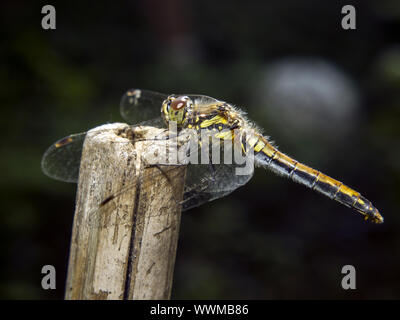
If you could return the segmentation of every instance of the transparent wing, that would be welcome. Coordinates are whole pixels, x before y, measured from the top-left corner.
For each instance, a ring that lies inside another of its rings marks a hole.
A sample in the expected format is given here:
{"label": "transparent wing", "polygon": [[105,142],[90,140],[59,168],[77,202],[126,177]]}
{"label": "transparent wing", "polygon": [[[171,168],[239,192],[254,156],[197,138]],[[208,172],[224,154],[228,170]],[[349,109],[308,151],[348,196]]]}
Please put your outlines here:
{"label": "transparent wing", "polygon": [[148,90],[136,89],[129,89],[123,96],[121,100],[120,107],[120,112],[122,117],[131,124],[151,125],[156,126],[161,126],[163,123],[161,116],[161,109],[162,103],[167,97],[167,95],[152,91]]}
{"label": "transparent wing", "polygon": [[234,166],[221,164],[219,165],[214,165],[215,173],[211,173],[210,165],[190,165],[187,170],[187,176],[185,184],[185,188],[184,199],[182,205],[182,210],[184,211],[201,205],[207,202],[212,201],[225,196],[247,183],[252,177],[253,173],[246,175],[236,175]]}
{"label": "transparent wing", "polygon": [[[45,174],[52,178],[67,182],[78,182],[80,162],[83,144],[86,134],[86,132],[68,136],[58,141],[48,148],[42,159],[42,169]],[[163,121],[161,115],[161,107],[162,103],[167,97],[167,95],[147,90],[131,89],[126,92],[122,98],[120,107],[121,113],[125,120],[133,124],[150,125],[157,127],[163,127]]]}
{"label": "transparent wing", "polygon": [[[233,152],[232,146],[224,147],[224,141],[218,141],[217,145],[210,144],[209,150],[206,150],[202,160],[201,157],[202,148],[198,145],[196,152],[199,160],[199,164],[189,164],[187,167],[184,193],[182,206],[182,210],[187,210],[191,208],[199,206],[205,203],[222,197],[227,195],[236,189],[245,184],[250,180],[254,172],[254,163],[252,159],[243,159],[240,161],[236,161]],[[212,152],[213,148],[219,152],[218,160],[213,158]],[[224,154],[232,154],[231,159],[226,159]],[[201,164],[208,157],[209,164]]]}
{"label": "transparent wing", "polygon": [[220,100],[208,96],[196,94],[183,94],[184,96],[188,96],[191,100],[200,105],[208,105],[220,102]]}
{"label": "transparent wing", "polygon": [[210,113],[215,110],[216,106],[223,104],[224,102],[208,96],[202,95],[190,94],[186,94],[194,103],[194,108],[197,112],[202,113]]}
{"label": "transparent wing", "polygon": [[78,180],[80,163],[83,144],[86,134],[86,132],[68,136],[58,141],[49,147],[43,156],[41,164],[43,172],[50,177],[59,180],[67,182],[72,182],[76,183]]}

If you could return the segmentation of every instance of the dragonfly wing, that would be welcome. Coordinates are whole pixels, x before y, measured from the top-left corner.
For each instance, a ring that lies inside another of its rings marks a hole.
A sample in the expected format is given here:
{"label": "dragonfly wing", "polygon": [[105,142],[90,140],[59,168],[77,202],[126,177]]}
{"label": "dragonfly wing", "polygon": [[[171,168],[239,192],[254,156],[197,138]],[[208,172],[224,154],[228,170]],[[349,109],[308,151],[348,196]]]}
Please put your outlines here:
{"label": "dragonfly wing", "polygon": [[[187,167],[184,193],[184,197],[182,205],[182,210],[187,210],[191,208],[199,206],[205,203],[222,197],[227,195],[236,189],[245,184],[250,180],[254,172],[254,168],[253,163],[247,163],[239,164],[234,161],[225,161],[224,152],[232,152],[229,148],[223,150],[221,143],[220,156],[220,161],[216,161],[212,160],[211,152],[212,148],[210,146],[210,152],[209,163],[203,164],[189,164]],[[196,152],[201,152],[201,148],[199,147]],[[244,169],[247,164],[248,168]]]}
{"label": "dragonfly wing", "polygon": [[213,169],[210,164],[208,165],[189,165],[187,169],[185,186],[184,199],[182,205],[182,210],[187,210],[191,208],[199,206],[205,203],[225,196],[247,183],[251,179],[253,172],[246,175],[237,175],[235,172],[235,167],[231,165],[213,165]]}
{"label": "dragonfly wing", "polygon": [[76,183],[78,180],[80,163],[83,145],[86,134],[86,132],[68,136],[58,141],[49,147],[43,156],[41,164],[43,172],[50,177],[59,180],[67,182],[72,182]]}
{"label": "dragonfly wing", "polygon": [[162,103],[167,97],[167,95],[152,91],[148,90],[136,89],[129,89],[123,96],[121,100],[120,107],[120,112],[122,117],[127,121],[132,124],[151,125],[162,125],[161,110]]}
{"label": "dragonfly wing", "polygon": [[141,126],[150,126],[154,127],[161,128],[165,127],[165,125],[164,121],[162,117],[157,117],[159,118],[154,118],[149,120],[143,121],[137,124],[133,125],[134,126],[140,125]]}

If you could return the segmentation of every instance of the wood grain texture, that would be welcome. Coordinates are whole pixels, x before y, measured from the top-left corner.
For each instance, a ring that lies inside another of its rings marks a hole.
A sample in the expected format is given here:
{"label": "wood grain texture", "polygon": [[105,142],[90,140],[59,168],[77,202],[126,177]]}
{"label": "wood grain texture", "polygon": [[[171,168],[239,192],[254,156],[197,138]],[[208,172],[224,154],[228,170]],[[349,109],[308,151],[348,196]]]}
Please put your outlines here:
{"label": "wood grain texture", "polygon": [[89,131],[84,144],[82,155],[70,252],[65,299],[170,299],[173,273],[179,232],[181,210],[179,202],[182,198],[186,166],[149,166],[148,159],[167,151],[168,140],[154,141],[141,141],[159,136],[162,130],[150,127],[137,127],[133,129],[129,125],[116,123],[105,125]]}

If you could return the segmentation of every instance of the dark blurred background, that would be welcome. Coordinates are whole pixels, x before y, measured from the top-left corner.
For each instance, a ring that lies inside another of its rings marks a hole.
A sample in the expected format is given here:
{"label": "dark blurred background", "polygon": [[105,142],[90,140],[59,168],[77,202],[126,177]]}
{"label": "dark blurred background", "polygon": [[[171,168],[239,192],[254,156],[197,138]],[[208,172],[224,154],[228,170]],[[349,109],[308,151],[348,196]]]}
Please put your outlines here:
{"label": "dark blurred background", "polygon": [[[41,172],[40,163],[42,154],[51,143],[68,134],[85,131],[103,123],[120,121],[119,99],[128,88],[137,87],[168,93],[199,93],[225,100],[245,109],[267,135],[271,135],[283,152],[352,186],[373,202],[386,219],[382,226],[364,222],[360,214],[294,183],[259,168],[248,184],[226,197],[185,213],[182,218],[172,297],[176,299],[335,299],[365,299],[400,298],[400,214],[399,210],[400,172],[400,2],[396,0],[368,1],[213,1],[146,1],[49,1],[3,1],[1,5],[0,56],[1,138],[0,291],[0,298],[17,299],[63,299],[76,186],[52,180]],[[41,267],[47,264],[55,265],[57,272],[57,290],[41,290]],[[352,264],[357,270],[357,289],[344,291],[341,286],[342,266]],[[356,30],[343,30],[341,9],[346,3],[356,7]],[[43,30],[41,9],[47,3],[56,7],[56,30]]]}

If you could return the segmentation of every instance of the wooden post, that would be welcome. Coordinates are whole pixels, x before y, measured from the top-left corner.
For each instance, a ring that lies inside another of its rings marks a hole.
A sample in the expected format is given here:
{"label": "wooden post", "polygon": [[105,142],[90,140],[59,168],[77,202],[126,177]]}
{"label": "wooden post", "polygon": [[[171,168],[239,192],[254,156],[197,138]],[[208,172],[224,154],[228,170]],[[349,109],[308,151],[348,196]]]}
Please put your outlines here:
{"label": "wooden post", "polygon": [[83,147],[71,244],[65,298],[70,299],[166,299],[170,298],[180,221],[181,208],[179,202],[182,198],[185,175],[185,166],[149,167],[144,159],[149,159],[155,153],[165,152],[168,140],[156,141],[133,141],[153,138],[160,134],[161,129],[149,127],[140,127],[132,128],[124,123],[104,125],[89,131]]}

